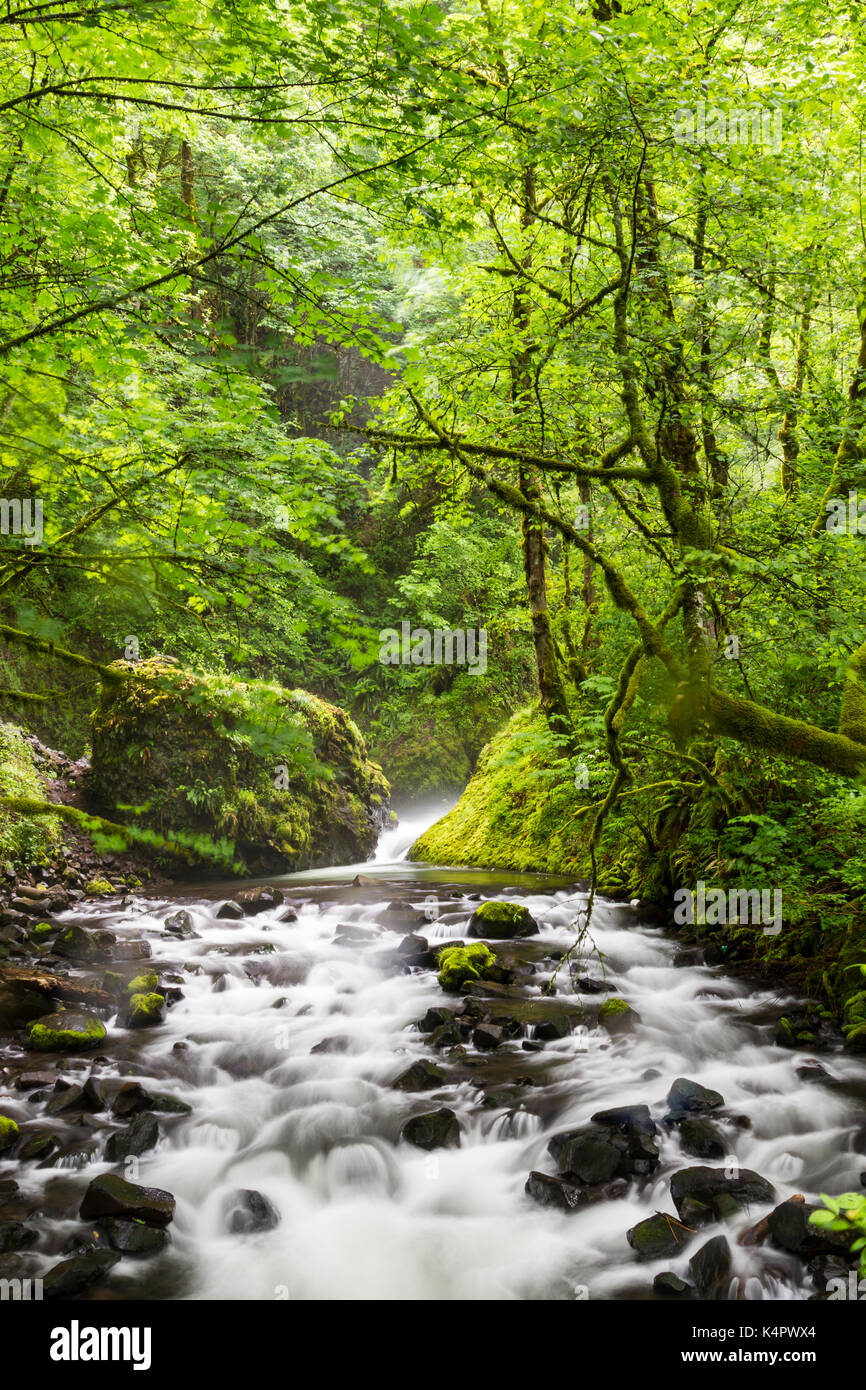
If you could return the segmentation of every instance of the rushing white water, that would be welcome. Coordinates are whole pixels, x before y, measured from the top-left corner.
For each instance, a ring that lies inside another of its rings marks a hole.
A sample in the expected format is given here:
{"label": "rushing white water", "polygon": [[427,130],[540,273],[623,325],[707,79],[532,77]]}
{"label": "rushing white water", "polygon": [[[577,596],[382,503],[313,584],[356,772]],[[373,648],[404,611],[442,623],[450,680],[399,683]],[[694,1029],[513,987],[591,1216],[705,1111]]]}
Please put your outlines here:
{"label": "rushing white water", "polygon": [[402,862],[408,858],[408,852],[412,845],[433,822],[445,814],[450,808],[449,802],[437,801],[414,805],[405,815],[401,816],[397,824],[384,831],[380,837],[375,853],[373,862],[377,864]]}
{"label": "rushing white water", "polygon": [[[627,907],[601,902],[594,916],[593,937],[608,976],[642,1018],[634,1034],[613,1039],[599,1028],[584,1028],[535,1052],[522,1051],[519,1039],[435,1091],[407,1095],[390,1085],[417,1057],[450,1067],[412,1025],[444,998],[432,971],[395,972],[391,954],[402,933],[383,930],[369,942],[335,942],[339,923],[376,930],[383,905],[411,887],[419,905],[434,892],[440,913],[427,935],[460,938],[476,902],[459,893],[521,900],[541,923],[543,944],[567,949],[584,895],[541,878],[434,870],[409,865],[395,882],[382,872],[382,890],[350,890],[343,874],[299,875],[279,882],[298,907],[297,921],[279,921],[283,907],[239,922],[215,918],[216,902],[195,896],[184,901],[200,937],[180,943],[163,933],[163,920],[179,903],[143,903],[101,919],[120,936],[148,937],[156,970],[184,975],[183,995],[158,1029],[129,1036],[127,1076],[191,1104],[192,1115],[166,1125],[158,1146],[127,1175],[175,1193],[177,1208],[169,1250],[144,1264],[126,1260],[111,1274],[114,1296],[214,1299],[438,1299],[647,1298],[655,1272],[672,1268],[683,1274],[697,1244],[677,1259],[639,1265],[625,1238],[627,1229],[657,1209],[674,1213],[667,1186],[672,1172],[702,1161],[684,1156],[675,1132],[661,1130],[662,1165],[646,1187],[569,1215],[536,1205],[523,1191],[529,1170],[556,1171],[546,1149],[550,1136],[609,1106],[646,1101],[659,1119],[672,1081],[683,1075],[723,1092],[730,1120],[719,1120],[737,1162],[769,1179],[784,1196],[855,1189],[866,1160],[852,1147],[856,1125],[862,1122],[863,1064],[837,1054],[820,1059],[840,1084],[829,1088],[797,1077],[807,1057],[772,1045],[770,1022],[781,1000],[711,968],[673,968],[674,943]],[[808,1298],[814,1291],[795,1258],[768,1247],[741,1247],[735,1238],[768,1209],[758,1208],[726,1225],[745,1298]],[[426,1153],[398,1140],[406,1117],[446,1105],[457,1113],[462,1130],[460,1148]],[[259,1190],[280,1213],[277,1228],[250,1236],[227,1233],[224,1212],[237,1188]],[[29,1193],[48,1195],[58,1170],[29,1167],[24,1182]],[[99,1161],[61,1178],[79,1196],[93,1176],[112,1167]],[[550,966],[527,982],[530,996],[539,996]],[[560,971],[557,997],[570,999],[570,976]],[[491,1085],[487,1068],[499,1068],[503,1082]],[[382,852],[399,853],[396,837]],[[599,959],[584,962],[598,975]]]}

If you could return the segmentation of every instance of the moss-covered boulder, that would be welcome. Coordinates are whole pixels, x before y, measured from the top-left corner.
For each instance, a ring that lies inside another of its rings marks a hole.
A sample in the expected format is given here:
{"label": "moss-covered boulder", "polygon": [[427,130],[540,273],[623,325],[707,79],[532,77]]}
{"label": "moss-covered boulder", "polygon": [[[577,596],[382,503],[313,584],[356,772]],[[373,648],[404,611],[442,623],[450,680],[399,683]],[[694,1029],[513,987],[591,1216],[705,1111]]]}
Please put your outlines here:
{"label": "moss-covered boulder", "polygon": [[602,1027],[610,1034],[619,1034],[632,1031],[635,1025],[639,1020],[639,1015],[624,999],[614,998],[604,1002],[599,1012],[599,1021]]}
{"label": "moss-covered boulder", "polygon": [[480,942],[469,945],[449,947],[441,951],[438,958],[439,971],[438,982],[444,991],[454,993],[458,992],[473,980],[484,978],[489,970],[495,968],[496,959],[487,946]]}
{"label": "moss-covered boulder", "polygon": [[105,1026],[97,1015],[86,1010],[69,1010],[46,1015],[30,1025],[27,1046],[32,1050],[46,1052],[73,1052],[89,1050],[99,1045],[106,1037]]}
{"label": "moss-covered boulder", "polygon": [[19,1128],[17,1123],[12,1119],[6,1116],[0,1115],[0,1153],[11,1147],[17,1139],[19,1134]]}
{"label": "moss-covered boulder", "polygon": [[165,1001],[162,995],[152,992],[146,993],[134,993],[129,998],[124,1021],[126,1027],[135,1029],[154,1026],[162,1021],[165,1005]]}
{"label": "moss-covered boulder", "polygon": [[507,939],[530,936],[538,933],[539,926],[527,908],[518,904],[499,901],[485,901],[480,904],[471,917],[468,929],[469,936],[497,939]]}
{"label": "moss-covered boulder", "polygon": [[46,787],[34,761],[32,749],[20,728],[12,724],[0,722],[0,797],[9,798],[13,804],[0,804],[0,861],[10,861],[15,867],[22,868],[50,862],[62,844],[60,822],[53,814],[34,816],[15,809],[14,802],[46,801]]}
{"label": "moss-covered boulder", "polygon": [[114,895],[117,891],[107,880],[99,878],[94,878],[85,884],[84,892],[91,897],[104,897]]}
{"label": "moss-covered boulder", "polygon": [[343,710],[305,692],[262,682],[244,683],[224,674],[192,672],[163,657],[116,665],[129,673],[126,682],[105,688],[92,720],[92,768],[89,791],[98,808],[129,824],[130,816],[119,808],[132,804],[144,808],[138,823],[168,837],[178,833],[233,845],[234,864],[250,873],[284,872],[363,860],[371,854],[388,816],[389,787],[379,767],[368,759],[361,733]]}

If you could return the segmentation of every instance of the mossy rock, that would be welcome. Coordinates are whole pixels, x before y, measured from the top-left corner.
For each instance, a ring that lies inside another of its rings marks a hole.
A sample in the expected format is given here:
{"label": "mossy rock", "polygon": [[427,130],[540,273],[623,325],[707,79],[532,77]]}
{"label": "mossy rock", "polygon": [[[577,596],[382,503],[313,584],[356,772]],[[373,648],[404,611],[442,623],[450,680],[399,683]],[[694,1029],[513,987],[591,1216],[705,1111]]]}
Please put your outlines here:
{"label": "mossy rock", "polygon": [[862,1023],[846,1030],[845,1035],[845,1047],[848,1051],[859,1054],[866,1053],[866,1023]]}
{"label": "mossy rock", "polygon": [[98,1046],[106,1038],[106,1028],[97,1015],[84,1010],[69,1010],[47,1015],[30,1025],[27,1046],[32,1050],[46,1052],[74,1052],[88,1050]]}
{"label": "mossy rock", "polygon": [[485,901],[480,904],[471,917],[468,929],[469,936],[497,939],[510,939],[538,934],[539,926],[526,907],[518,904],[499,901]]}
{"label": "mossy rock", "polygon": [[11,1147],[17,1140],[19,1133],[19,1128],[17,1123],[12,1119],[6,1116],[0,1115],[0,1154]]}
{"label": "mossy rock", "polygon": [[[7,861],[14,867],[26,868],[51,862],[62,844],[61,824],[55,815],[30,816],[9,806],[0,806],[0,862]],[[18,800],[44,802],[47,798],[45,784],[34,762],[32,749],[21,729],[12,724],[0,722],[0,795]]]}
{"label": "mossy rock", "polygon": [[193,672],[164,657],[136,663],[115,663],[129,678],[118,685],[105,687],[92,720],[93,753],[89,784],[93,798],[111,817],[123,819],[122,804],[147,805],[139,823],[165,836],[182,833],[189,842],[214,847],[234,866],[252,873],[285,872],[360,861],[370,856],[388,819],[389,786],[378,765],[370,761],[358,727],[343,710],[304,691],[263,682],[242,682],[224,674]]}
{"label": "mossy rock", "polygon": [[639,1020],[639,1015],[625,1000],[618,998],[612,998],[603,1003],[599,1012],[599,1022],[606,1031],[612,1034],[619,1034],[631,1031]]}
{"label": "mossy rock", "polygon": [[487,973],[496,966],[496,959],[487,946],[480,942],[465,946],[458,946],[446,948],[440,952],[438,959],[439,968],[438,981],[443,990],[450,993],[457,993],[473,980],[486,978]]}
{"label": "mossy rock", "polygon": [[154,993],[134,993],[129,998],[125,1021],[126,1026],[133,1029],[154,1026],[162,1021],[165,1004],[164,996]]}
{"label": "mossy rock", "polygon": [[158,976],[153,972],[137,976],[126,984],[126,991],[128,995],[143,994],[149,994],[154,992],[158,986]]}
{"label": "mossy rock", "polygon": [[48,922],[42,922],[36,924],[30,928],[30,936],[37,942],[45,941],[57,929],[56,925]]}
{"label": "mossy rock", "polygon": [[84,892],[91,897],[112,896],[116,894],[117,890],[106,879],[94,878],[85,884]]}

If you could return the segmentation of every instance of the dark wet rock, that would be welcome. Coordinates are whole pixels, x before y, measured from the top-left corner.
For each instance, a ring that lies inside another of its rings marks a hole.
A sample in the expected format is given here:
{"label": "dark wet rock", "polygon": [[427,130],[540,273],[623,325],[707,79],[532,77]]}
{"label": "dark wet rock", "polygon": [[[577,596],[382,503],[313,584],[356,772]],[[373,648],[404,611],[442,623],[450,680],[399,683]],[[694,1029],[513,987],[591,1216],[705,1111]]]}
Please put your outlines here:
{"label": "dark wet rock", "polygon": [[411,933],[403,938],[395,949],[397,953],[401,955],[414,956],[425,955],[429,950],[429,944],[428,939],[416,933]]}
{"label": "dark wet rock", "polygon": [[446,1024],[453,1022],[457,1016],[454,1010],[437,1006],[429,1009],[423,1018],[417,1025],[419,1031],[423,1033],[431,1033]]}
{"label": "dark wet rock", "polygon": [[617,1142],[602,1130],[586,1127],[581,1129],[556,1136],[549,1142],[548,1149],[554,1159],[561,1174],[572,1175],[582,1183],[591,1184],[609,1181],[620,1169],[627,1146],[625,1141]]}
{"label": "dark wet rock", "polygon": [[195,930],[193,920],[189,912],[182,909],[169,915],[164,922],[164,932],[169,935],[183,939],[197,938],[199,934]]}
{"label": "dark wet rock", "polygon": [[704,964],[711,967],[720,965],[724,963],[728,957],[728,948],[720,943],[716,942],[709,942],[703,948],[702,955]]}
{"label": "dark wet rock", "polygon": [[655,1137],[657,1131],[657,1127],[650,1114],[648,1106],[641,1104],[636,1104],[612,1108],[597,1112],[591,1116],[592,1122],[617,1130],[622,1133],[630,1135],[637,1133]]}
{"label": "dark wet rock", "polygon": [[56,1080],[55,1073],[46,1071],[28,1071],[17,1074],[13,1084],[15,1089],[21,1091],[30,1091],[41,1088],[52,1086]]}
{"label": "dark wet rock", "polygon": [[102,1281],[121,1258],[120,1254],[112,1250],[95,1250],[75,1256],[60,1263],[47,1272],[43,1280],[43,1299],[71,1298]]}
{"label": "dark wet rock", "polygon": [[252,916],[272,909],[282,905],[284,901],[284,895],[282,891],[271,886],[263,886],[241,892],[236,895],[236,899],[246,916]]}
{"label": "dark wet rock", "polygon": [[280,1224],[280,1215],[270,1201],[256,1190],[237,1190],[227,1201],[225,1211],[225,1222],[227,1231],[232,1234],[252,1234],[272,1230]]}
{"label": "dark wet rock", "polygon": [[460,1143],[460,1127],[455,1113],[446,1106],[438,1110],[412,1117],[402,1127],[401,1138],[416,1147],[429,1151],[444,1147],[458,1147]]}
{"label": "dark wet rock", "polygon": [[667,1271],[656,1275],[653,1281],[653,1292],[660,1297],[673,1298],[679,1298],[690,1297],[693,1291],[690,1285],[673,1272]]}
{"label": "dark wet rock", "polygon": [[468,935],[475,938],[500,939],[510,939],[526,937],[538,934],[539,925],[526,907],[514,903],[498,901],[485,901],[473,913],[468,926]]}
{"label": "dark wet rock", "polygon": [[19,1220],[5,1220],[0,1222],[0,1253],[4,1253],[27,1249],[36,1244],[39,1237],[38,1231]]}
{"label": "dark wet rock", "polygon": [[648,1081],[656,1079],[662,1075],[661,1071],[657,1068],[649,1068],[642,1073],[641,1080]]}
{"label": "dark wet rock", "polygon": [[701,1158],[712,1159],[724,1158],[728,1152],[728,1144],[721,1130],[711,1121],[701,1116],[689,1116],[684,1117],[678,1126],[681,1144],[685,1153]]}
{"label": "dark wet rock", "polygon": [[541,1205],[550,1206],[569,1212],[583,1205],[581,1188],[561,1177],[548,1175],[534,1170],[529,1175],[525,1187],[525,1192]]}
{"label": "dark wet rock", "polygon": [[432,1063],[426,1060],[419,1060],[413,1064],[392,1083],[395,1089],[406,1091],[416,1091],[434,1089],[443,1084],[445,1080],[445,1074]]}
{"label": "dark wet rock", "polygon": [[475,1047],[480,1050],[492,1050],[498,1048],[506,1039],[505,1030],[501,1027],[488,1022],[481,1022],[472,1035],[472,1040]]}
{"label": "dark wet rock", "polygon": [[711,1224],[716,1219],[713,1204],[702,1202],[692,1197],[685,1197],[681,1205],[680,1214],[685,1224],[694,1228],[699,1228]]}
{"label": "dark wet rock", "polygon": [[121,1118],[147,1110],[152,1109],[152,1097],[139,1082],[125,1082],[117,1093],[112,1103],[111,1108],[113,1114]]}
{"label": "dark wet rock", "polygon": [[462,1047],[464,1038],[468,1036],[468,1028],[455,1021],[441,1025],[428,1035],[428,1044],[435,1049]]}
{"label": "dark wet rock", "polygon": [[122,1162],[130,1156],[139,1156],[155,1147],[160,1137],[159,1125],[155,1117],[150,1113],[145,1113],[134,1118],[125,1130],[119,1131],[110,1136],[106,1145],[105,1156],[108,1161],[113,1163]]}
{"label": "dark wet rock", "polygon": [[693,1237],[693,1232],[675,1217],[662,1213],[656,1213],[627,1231],[626,1237],[629,1244],[635,1251],[639,1259],[648,1261],[675,1255],[681,1251]]}
{"label": "dark wet rock", "polygon": [[52,1132],[40,1131],[29,1136],[17,1154],[19,1161],[43,1162],[60,1149],[62,1144],[60,1136]]}
{"label": "dark wet rock", "polygon": [[689,1268],[699,1294],[704,1299],[723,1300],[727,1298],[731,1280],[732,1268],[732,1259],[731,1248],[725,1235],[718,1235],[707,1242],[689,1261]]}
{"label": "dark wet rock", "polygon": [[668,1108],[672,1115],[688,1113],[699,1113],[718,1108],[724,1104],[724,1099],[721,1094],[686,1078],[678,1078],[673,1084],[667,1096]]}
{"label": "dark wet rock", "polygon": [[772,1202],[776,1192],[771,1184],[752,1170],[742,1169],[737,1177],[727,1177],[724,1169],[698,1166],[681,1170],[673,1175],[670,1186],[672,1199],[679,1213],[683,1215],[682,1204],[689,1198],[711,1207],[714,1198],[721,1193],[728,1193],[742,1206]]}
{"label": "dark wet rock", "polygon": [[96,961],[100,954],[100,947],[89,932],[76,925],[71,925],[58,934],[53,944],[53,949],[55,954],[74,962],[87,964]]}
{"label": "dark wet rock", "polygon": [[582,993],[591,994],[608,993],[613,991],[616,987],[613,983],[588,976],[581,976],[576,979],[575,984],[576,991]]}
{"label": "dark wet rock", "polygon": [[105,1246],[124,1255],[139,1256],[146,1256],[158,1253],[165,1248],[169,1238],[166,1229],[149,1226],[139,1221],[124,1220],[117,1218],[104,1218],[95,1224],[94,1231],[100,1245]]}
{"label": "dark wet rock", "polygon": [[83,1084],[75,1084],[59,1091],[46,1105],[46,1114],[57,1115],[72,1110],[80,1110],[96,1113],[105,1108],[93,1078],[89,1076]]}
{"label": "dark wet rock", "polygon": [[567,1015],[561,1014],[542,1021],[534,1025],[533,1032],[535,1038],[542,1042],[558,1040],[571,1034],[571,1024]]}
{"label": "dark wet rock", "polygon": [[800,1194],[775,1207],[768,1217],[768,1227],[771,1240],[776,1246],[807,1259],[819,1255],[839,1255],[847,1253],[857,1233],[850,1231],[834,1231],[826,1227],[816,1227],[809,1222],[813,1213],[823,1209],[820,1205],[807,1204]]}
{"label": "dark wet rock", "polygon": [[229,900],[222,904],[216,914],[217,919],[228,920],[238,920],[244,917],[244,910],[241,904],[234,900]]}
{"label": "dark wet rock", "polygon": [[174,1219],[175,1199],[172,1194],[164,1190],[131,1183],[113,1174],[103,1174],[90,1183],[81,1205],[80,1212],[81,1218],[86,1221],[106,1217],[120,1217],[131,1220],[140,1220],[149,1225],[156,1226],[166,1226]]}
{"label": "dark wet rock", "polygon": [[119,940],[112,951],[112,959],[119,961],[131,961],[151,958],[152,953],[150,943],[143,939]]}
{"label": "dark wet rock", "polygon": [[703,961],[703,952],[698,948],[687,948],[678,950],[675,955],[672,963],[675,968],[692,968],[701,965]]}
{"label": "dark wet rock", "polygon": [[820,1254],[812,1257],[807,1264],[807,1268],[814,1284],[819,1290],[824,1291],[832,1280],[843,1280],[847,1286],[851,1267],[848,1261],[838,1254]]}

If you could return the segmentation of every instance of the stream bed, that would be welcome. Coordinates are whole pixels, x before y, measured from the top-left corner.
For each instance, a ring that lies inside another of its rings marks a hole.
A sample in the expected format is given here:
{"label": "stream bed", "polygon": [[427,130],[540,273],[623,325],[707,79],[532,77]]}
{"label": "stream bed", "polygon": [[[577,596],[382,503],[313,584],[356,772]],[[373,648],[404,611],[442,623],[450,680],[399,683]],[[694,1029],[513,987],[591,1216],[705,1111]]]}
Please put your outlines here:
{"label": "stream bed", "polygon": [[[284,900],[239,920],[216,916],[239,884],[185,888],[168,901],[137,896],[125,906],[81,905],[61,918],[149,944],[150,958],[135,965],[157,972],[173,1001],[159,1026],[132,1032],[107,1019],[108,1038],[92,1056],[35,1057],[12,1039],[3,1047],[0,1104],[27,1140],[53,1134],[55,1149],[37,1161],[1,1158],[2,1221],[20,1221],[38,1234],[16,1257],[34,1277],[95,1244],[77,1210],[92,1178],[108,1171],[172,1193],[177,1203],[167,1243],[147,1258],[125,1253],[106,1280],[76,1296],[101,1299],[414,1300],[651,1299],[655,1275],[670,1270],[690,1282],[689,1261],[702,1244],[723,1232],[731,1255],[719,1297],[797,1301],[817,1296],[803,1257],[764,1239],[742,1242],[760,1219],[791,1195],[857,1190],[866,1161],[866,1064],[839,1051],[816,1055],[775,1046],[772,1024],[793,1000],[707,965],[674,964],[681,945],[629,905],[597,901],[589,944],[568,965],[557,959],[571,947],[586,894],[577,886],[548,876],[422,866],[402,859],[418,826],[387,832],[372,863],[269,880]],[[462,1009],[463,999],[442,994],[428,954],[447,939],[463,941],[478,901],[492,898],[525,904],[541,930],[527,939],[491,943],[514,978],[472,995],[473,1023],[496,1018],[505,1034],[497,1047],[475,1045],[471,1029],[436,1046],[418,1026],[430,1009]],[[550,1138],[589,1125],[592,1115],[628,1106],[648,1106],[658,1158],[572,1211],[537,1200],[525,1190],[530,1172],[555,1175]],[[734,1174],[751,1169],[775,1189],[771,1200],[748,1202],[657,1258],[639,1259],[625,1233],[659,1211],[678,1221],[669,1182],[675,1172],[706,1163]],[[687,1078],[723,1097],[710,1116],[725,1153],[711,1160],[686,1154],[667,1098],[676,1079]],[[104,1145],[129,1122],[111,1109],[120,1087],[131,1081],[160,1098],[147,1149],[110,1163]],[[426,1151],[400,1136],[412,1117],[444,1109],[454,1113],[460,1141]],[[612,1033],[598,1025],[599,1009],[611,994],[626,1000],[638,1016],[630,1031]],[[64,1088],[92,1077],[91,1101],[76,1110],[57,1105],[52,1073]],[[180,910],[194,934],[180,939],[164,926]],[[425,1065],[423,1089],[408,1089],[402,1079],[418,1062]],[[419,920],[430,950],[403,945]],[[24,1073],[46,1073],[40,1085],[19,1089]]]}

